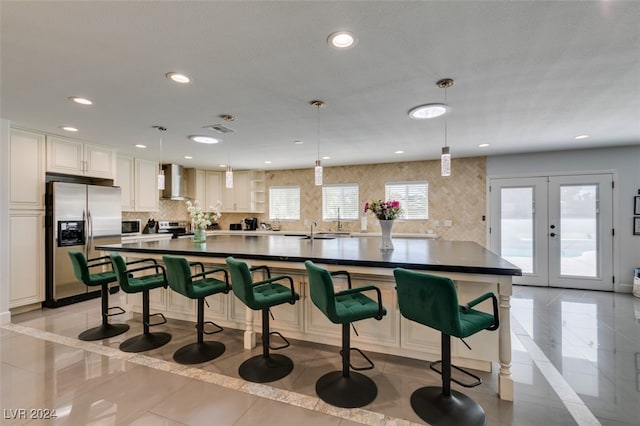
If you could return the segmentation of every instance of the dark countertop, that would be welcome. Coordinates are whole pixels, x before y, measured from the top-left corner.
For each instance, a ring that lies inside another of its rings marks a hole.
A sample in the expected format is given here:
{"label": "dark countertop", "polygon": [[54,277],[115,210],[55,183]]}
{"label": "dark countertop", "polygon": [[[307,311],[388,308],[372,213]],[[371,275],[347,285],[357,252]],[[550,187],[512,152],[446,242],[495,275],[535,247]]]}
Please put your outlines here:
{"label": "dark countertop", "polygon": [[223,257],[231,256],[241,259],[299,262],[310,260],[319,263],[354,266],[392,268],[399,267],[421,270],[517,276],[521,276],[521,270],[489,250],[474,242],[451,241],[393,238],[394,250],[387,253],[379,250],[379,238],[344,238],[307,240],[292,236],[220,235],[208,237],[206,244],[195,244],[191,238],[96,246],[99,250],[108,251],[179,255],[186,256]]}

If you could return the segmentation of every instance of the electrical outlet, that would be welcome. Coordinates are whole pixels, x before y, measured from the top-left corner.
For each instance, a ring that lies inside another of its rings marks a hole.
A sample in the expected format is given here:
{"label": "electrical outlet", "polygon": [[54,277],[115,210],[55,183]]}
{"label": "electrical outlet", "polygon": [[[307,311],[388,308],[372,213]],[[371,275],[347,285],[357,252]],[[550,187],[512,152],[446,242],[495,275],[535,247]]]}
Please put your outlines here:
{"label": "electrical outlet", "polygon": [[445,220],[444,222],[444,226],[447,227],[452,227],[453,223],[452,220]]}

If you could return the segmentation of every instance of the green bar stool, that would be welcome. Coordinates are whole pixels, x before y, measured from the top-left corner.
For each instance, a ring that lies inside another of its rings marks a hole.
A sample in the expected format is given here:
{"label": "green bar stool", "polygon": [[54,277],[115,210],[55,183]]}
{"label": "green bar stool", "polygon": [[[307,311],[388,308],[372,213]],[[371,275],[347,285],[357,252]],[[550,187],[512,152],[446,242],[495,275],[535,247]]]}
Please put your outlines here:
{"label": "green bar stool", "polygon": [[[90,259],[86,259],[83,253],[71,249],[68,253],[71,261],[75,277],[89,287],[94,286],[101,286],[102,325],[86,330],[78,335],[78,339],[85,341],[93,341],[113,337],[121,334],[125,332],[129,329],[129,325],[125,324],[110,324],[107,319],[111,316],[120,315],[126,313],[120,306],[112,307],[108,307],[109,289],[108,284],[118,281],[113,271],[110,259],[107,256]],[[91,273],[89,269],[104,266],[109,265],[109,271]],[[109,312],[116,309],[114,313]]]}
{"label": "green bar stool", "polygon": [[[485,413],[481,406],[464,394],[451,389],[451,336],[463,339],[484,330],[496,330],[499,326],[497,299],[493,293],[487,293],[464,305],[459,305],[456,289],[451,279],[397,268],[394,272],[397,288],[399,311],[405,318],[441,331],[442,360],[431,364],[431,368],[440,373],[434,366],[441,363],[442,387],[424,387],[416,390],[411,397],[412,408],[420,418],[433,425],[484,425],[486,421]],[[472,309],[475,306],[491,297],[493,304],[493,315]],[[457,367],[453,367],[477,380],[468,386],[454,379],[459,384],[470,387],[480,384],[479,378]]]}
{"label": "green bar stool", "polygon": [[[163,332],[150,332],[150,327],[165,324],[167,321],[162,313],[157,313],[150,316],[149,307],[149,291],[156,288],[167,287],[167,283],[165,270],[163,266],[158,264],[155,259],[142,259],[137,261],[126,263],[122,257],[117,253],[111,253],[110,256],[117,279],[120,286],[126,293],[137,293],[141,292],[143,297],[143,334],[129,338],[120,344],[119,349],[125,352],[141,352],[157,348],[163,346],[171,340],[171,334]],[[135,273],[149,270],[154,270],[155,274],[134,276]],[[151,262],[150,265],[127,269],[129,265]],[[151,317],[160,317],[160,321],[152,325],[150,322]]]}
{"label": "green bar stool", "polygon": [[[172,290],[191,299],[197,299],[197,342],[182,347],[174,353],[173,359],[180,364],[197,364],[212,360],[223,354],[226,346],[220,342],[210,341],[204,342],[204,334],[213,334],[221,332],[223,328],[210,321],[204,322],[204,309],[205,297],[220,293],[228,294],[230,288],[228,274],[224,268],[216,268],[205,271],[203,262],[189,262],[182,257],[168,256],[163,256],[163,260],[166,267],[167,280]],[[207,275],[224,272],[224,281]],[[200,267],[200,272],[192,275],[190,266],[196,266]],[[207,324],[215,326],[217,330],[207,332],[204,328]]]}
{"label": "green bar stool", "polygon": [[[299,295],[294,290],[293,279],[287,275],[272,277],[268,266],[260,266],[249,268],[246,263],[236,260],[232,257],[227,257],[226,262],[231,276],[233,292],[246,306],[253,310],[262,310],[262,345],[263,353],[244,361],[240,366],[238,372],[243,379],[253,382],[264,383],[280,379],[288,375],[293,369],[293,363],[291,359],[283,355],[277,354],[270,354],[269,350],[283,349],[289,346],[289,342],[279,332],[270,332],[269,323],[269,308],[286,303],[294,304],[299,299]],[[270,334],[276,334],[286,342],[283,346],[271,347],[269,343]],[[255,283],[252,278],[251,271],[264,270],[269,278]],[[289,281],[289,288],[277,283],[277,281]]]}
{"label": "green bar stool", "polygon": [[[353,408],[365,406],[373,401],[377,395],[377,387],[374,381],[365,375],[350,370],[360,371],[374,368],[373,362],[359,349],[350,347],[350,328],[353,322],[370,318],[381,320],[386,314],[386,310],[382,304],[380,289],[372,285],[352,288],[350,274],[346,271],[340,271],[330,272],[307,260],[305,266],[309,276],[309,286],[311,298],[315,306],[323,312],[331,322],[342,325],[342,371],[336,371],[325,374],[316,383],[316,393],[324,401],[332,405],[345,408]],[[350,350],[356,350],[367,360],[369,365],[357,368],[351,365],[350,358]],[[332,276],[346,275],[348,282],[348,289],[335,293]],[[375,291],[377,295],[377,302],[362,294],[366,291]]]}

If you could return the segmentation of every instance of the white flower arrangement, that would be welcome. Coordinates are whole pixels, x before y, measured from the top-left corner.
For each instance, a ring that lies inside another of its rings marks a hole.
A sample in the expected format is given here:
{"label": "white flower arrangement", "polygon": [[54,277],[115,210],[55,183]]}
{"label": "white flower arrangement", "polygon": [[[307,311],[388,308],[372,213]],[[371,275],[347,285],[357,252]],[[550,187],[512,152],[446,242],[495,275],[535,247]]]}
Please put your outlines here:
{"label": "white flower arrangement", "polygon": [[220,219],[221,215],[220,208],[221,210],[221,203],[219,200],[214,207],[209,206],[209,211],[205,212],[201,208],[198,200],[194,200],[194,202],[186,201],[188,212],[194,229],[203,230],[208,226],[216,222]]}

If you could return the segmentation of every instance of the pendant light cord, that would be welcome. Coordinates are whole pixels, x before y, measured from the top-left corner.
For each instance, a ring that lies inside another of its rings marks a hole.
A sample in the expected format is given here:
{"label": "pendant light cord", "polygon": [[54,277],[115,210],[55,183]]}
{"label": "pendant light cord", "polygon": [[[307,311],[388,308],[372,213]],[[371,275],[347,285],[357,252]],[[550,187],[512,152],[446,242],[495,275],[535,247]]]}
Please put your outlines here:
{"label": "pendant light cord", "polygon": [[320,104],[316,104],[317,112],[317,159],[319,162],[320,158],[320,109]]}

